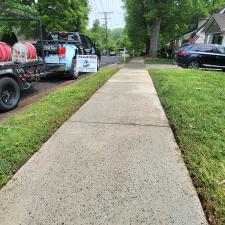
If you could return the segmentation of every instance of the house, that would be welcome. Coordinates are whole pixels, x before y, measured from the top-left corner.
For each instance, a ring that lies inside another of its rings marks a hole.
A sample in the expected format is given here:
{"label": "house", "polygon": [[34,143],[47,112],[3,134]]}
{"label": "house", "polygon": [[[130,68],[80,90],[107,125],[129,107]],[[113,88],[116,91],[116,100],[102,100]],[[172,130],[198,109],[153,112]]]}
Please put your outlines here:
{"label": "house", "polygon": [[173,41],[174,45],[174,48],[177,49],[179,48],[186,43],[195,43],[216,44],[220,44],[225,45],[225,5],[218,13],[214,14],[209,18],[202,19],[198,21],[198,24],[196,29],[180,37],[179,37]]}
{"label": "house", "polygon": [[167,52],[169,52],[171,53],[166,56],[168,57],[173,57],[176,51],[184,45],[188,43],[204,43],[205,39],[205,33],[201,31],[203,30],[205,25],[208,21],[210,19],[202,19],[200,20],[199,21],[196,29],[191,31],[192,32],[187,33],[182,36],[178,37],[177,38],[166,45]]}
{"label": "house", "polygon": [[225,45],[225,13],[220,13],[218,14],[214,14],[206,24],[203,29],[202,32],[206,33],[205,34],[205,38],[204,43],[211,44],[216,44]]}
{"label": "house", "polygon": [[201,28],[196,31],[196,40],[194,43],[216,44],[225,45],[225,5],[219,12],[214,14],[207,20],[206,21]]}

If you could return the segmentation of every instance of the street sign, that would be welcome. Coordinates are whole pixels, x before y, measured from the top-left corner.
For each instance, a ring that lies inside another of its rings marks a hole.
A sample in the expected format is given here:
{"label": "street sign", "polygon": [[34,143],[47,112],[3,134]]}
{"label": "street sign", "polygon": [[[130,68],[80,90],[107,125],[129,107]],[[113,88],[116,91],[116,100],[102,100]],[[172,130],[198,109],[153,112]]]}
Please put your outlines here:
{"label": "street sign", "polygon": [[78,55],[77,58],[77,66],[78,72],[84,72],[86,73],[97,72],[97,56],[95,55]]}

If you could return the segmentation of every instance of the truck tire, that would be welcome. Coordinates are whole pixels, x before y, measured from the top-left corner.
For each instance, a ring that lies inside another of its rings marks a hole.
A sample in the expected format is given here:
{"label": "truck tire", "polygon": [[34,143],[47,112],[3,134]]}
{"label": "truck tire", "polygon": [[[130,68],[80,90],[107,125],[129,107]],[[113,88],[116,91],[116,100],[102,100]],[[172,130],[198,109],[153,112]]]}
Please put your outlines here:
{"label": "truck tire", "polygon": [[100,57],[98,57],[97,60],[97,71],[99,71],[100,67]]}
{"label": "truck tire", "polygon": [[13,109],[17,106],[20,99],[20,89],[18,83],[13,79],[9,77],[5,77],[0,79],[0,111],[5,112],[9,111]]}
{"label": "truck tire", "polygon": [[73,59],[72,62],[72,66],[70,71],[69,72],[69,78],[73,80],[77,79],[79,75],[79,72],[77,70],[76,59]]}

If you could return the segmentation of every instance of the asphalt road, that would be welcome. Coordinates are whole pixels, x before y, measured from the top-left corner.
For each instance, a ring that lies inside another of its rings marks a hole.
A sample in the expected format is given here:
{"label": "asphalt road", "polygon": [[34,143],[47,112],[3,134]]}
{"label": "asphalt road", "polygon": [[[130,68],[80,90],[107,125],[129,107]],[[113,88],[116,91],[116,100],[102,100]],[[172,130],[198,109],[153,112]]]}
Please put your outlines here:
{"label": "asphalt road", "polygon": [[[43,79],[39,82],[34,84],[32,88],[26,90],[21,93],[21,99],[19,104],[17,108],[9,112],[4,113],[0,113],[0,122],[12,115],[13,115],[23,110],[28,106],[33,103],[39,100],[51,92],[58,88],[74,82],[76,82],[76,80],[71,81],[62,74],[52,74],[52,75],[48,77]],[[117,64],[121,63],[122,59],[122,57],[116,56],[102,56],[101,63],[101,67],[104,67],[108,65]],[[84,74],[80,76],[78,80],[83,78],[89,74]]]}
{"label": "asphalt road", "polygon": [[101,62],[101,66],[104,66],[112,64],[119,63],[123,61],[123,57],[119,56],[102,56]]}

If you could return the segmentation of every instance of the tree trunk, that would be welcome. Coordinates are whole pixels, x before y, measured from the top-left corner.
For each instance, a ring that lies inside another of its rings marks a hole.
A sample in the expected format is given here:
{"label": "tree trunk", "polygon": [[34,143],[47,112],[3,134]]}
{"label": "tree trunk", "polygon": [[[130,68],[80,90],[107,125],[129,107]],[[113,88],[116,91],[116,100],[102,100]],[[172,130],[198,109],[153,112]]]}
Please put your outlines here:
{"label": "tree trunk", "polygon": [[147,37],[145,41],[146,51],[146,55],[148,55],[150,50],[150,37]]}
{"label": "tree trunk", "polygon": [[152,57],[157,57],[157,52],[159,37],[160,31],[161,19],[159,19],[155,21],[152,26],[152,35],[150,39],[150,45],[149,56]]}

